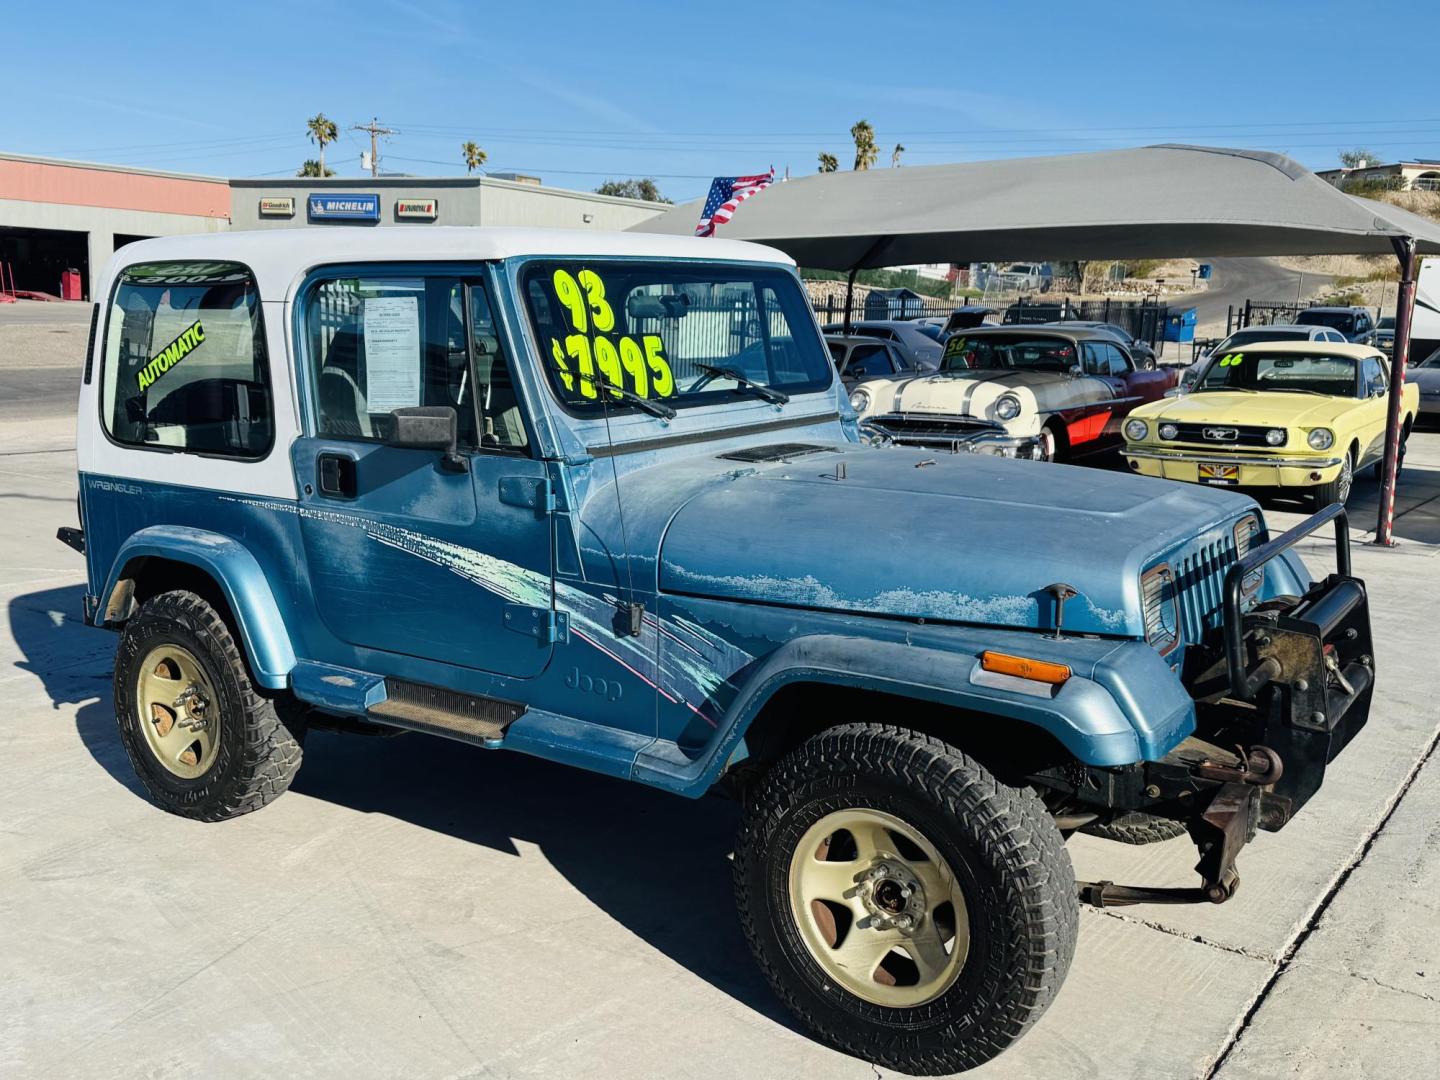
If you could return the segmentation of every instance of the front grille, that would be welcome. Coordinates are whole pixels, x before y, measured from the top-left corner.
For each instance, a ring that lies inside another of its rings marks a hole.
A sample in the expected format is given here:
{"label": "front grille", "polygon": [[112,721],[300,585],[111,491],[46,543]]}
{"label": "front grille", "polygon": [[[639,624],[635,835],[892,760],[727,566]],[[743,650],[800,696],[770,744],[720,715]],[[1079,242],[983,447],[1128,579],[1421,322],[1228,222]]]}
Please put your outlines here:
{"label": "front grille", "polygon": [[1273,429],[1267,427],[1213,423],[1209,424],[1177,423],[1177,439],[1165,441],[1197,443],[1204,445],[1234,447],[1238,446],[1274,449],[1266,440],[1266,432]]}
{"label": "front grille", "polygon": [[1223,619],[1223,583],[1226,572],[1238,557],[1233,535],[1205,544],[1177,559],[1174,564],[1183,638],[1192,644],[1203,642],[1208,632],[1221,626]]}
{"label": "front grille", "polygon": [[971,417],[906,413],[891,413],[870,418],[865,423],[883,432],[896,442],[908,445],[943,448],[954,442],[967,440],[979,434],[991,433],[1004,434],[1003,425],[984,419]]}

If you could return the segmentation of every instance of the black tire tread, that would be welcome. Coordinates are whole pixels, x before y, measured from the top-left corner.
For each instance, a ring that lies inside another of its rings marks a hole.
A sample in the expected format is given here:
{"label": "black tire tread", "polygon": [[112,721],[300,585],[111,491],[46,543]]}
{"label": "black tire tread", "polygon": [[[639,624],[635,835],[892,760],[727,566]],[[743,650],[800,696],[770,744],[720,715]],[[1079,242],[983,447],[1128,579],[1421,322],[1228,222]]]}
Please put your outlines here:
{"label": "black tire tread", "polygon": [[[1069,856],[1052,816],[1032,789],[1006,787],[978,763],[948,742],[898,726],[856,722],[824,730],[778,762],[762,780],[741,826],[735,854],[735,879],[739,918],[762,972],[786,1006],[825,1041],[857,1057],[912,1074],[941,1075],[973,1068],[995,1057],[1019,1038],[1040,1018],[1061,987],[1076,948],[1079,915],[1074,876]],[[749,862],[761,852],[764,837],[786,806],[786,795],[821,773],[853,773],[870,771],[923,792],[945,807],[994,865],[1005,867],[1005,888],[1021,901],[1024,918],[1012,922],[1008,953],[1024,959],[1006,987],[1004,1007],[988,1030],[974,1030],[940,1050],[877,1054],[876,1046],[850,1032],[827,1031],[788,986],[774,958],[757,948],[756,922],[765,916],[744,886]]]}
{"label": "black tire tread", "polygon": [[[238,686],[240,718],[226,718],[226,722],[240,722],[244,741],[236,769],[202,801],[186,805],[155,784],[139,756],[147,751],[122,738],[133,767],[153,800],[163,808],[178,815],[205,821],[218,821],[240,816],[262,808],[288,789],[302,762],[303,708],[287,693],[272,695],[261,692],[251,680],[246,659],[222,615],[200,595],[181,589],[152,596],[126,626],[126,632],[145,621],[166,620],[179,624],[207,646],[208,655],[202,659],[221,665]],[[116,666],[114,692],[117,707],[129,689],[121,685],[120,665]]]}
{"label": "black tire tread", "polygon": [[1165,841],[1187,835],[1186,827],[1178,822],[1139,812],[1127,812],[1118,815],[1106,822],[1096,822],[1080,827],[1080,832],[1100,838],[1133,845],[1142,845]]}

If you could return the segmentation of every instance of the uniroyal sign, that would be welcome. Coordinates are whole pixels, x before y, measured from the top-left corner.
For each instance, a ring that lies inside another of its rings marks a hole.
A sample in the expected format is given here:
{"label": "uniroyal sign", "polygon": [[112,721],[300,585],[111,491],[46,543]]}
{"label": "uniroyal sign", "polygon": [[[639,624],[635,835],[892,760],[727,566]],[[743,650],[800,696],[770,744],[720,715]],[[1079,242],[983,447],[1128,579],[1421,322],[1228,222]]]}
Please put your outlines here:
{"label": "uniroyal sign", "polygon": [[438,201],[434,199],[413,199],[401,198],[396,200],[395,211],[397,217],[402,218],[434,220],[438,213]]}
{"label": "uniroyal sign", "polygon": [[263,216],[293,216],[295,212],[295,199],[291,197],[269,197],[259,199],[259,213]]}

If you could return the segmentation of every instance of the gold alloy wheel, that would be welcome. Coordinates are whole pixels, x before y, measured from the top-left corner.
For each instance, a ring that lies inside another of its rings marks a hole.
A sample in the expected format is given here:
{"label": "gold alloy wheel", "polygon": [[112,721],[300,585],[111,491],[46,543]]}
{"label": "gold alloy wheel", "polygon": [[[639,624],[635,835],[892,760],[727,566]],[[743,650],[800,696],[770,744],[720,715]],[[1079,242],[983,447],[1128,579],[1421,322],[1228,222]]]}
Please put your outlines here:
{"label": "gold alloy wheel", "polygon": [[151,752],[166,770],[182,779],[195,779],[203,775],[213,763],[219,748],[219,715],[215,690],[201,663],[191,652],[175,644],[162,644],[152,649],[139,667],[136,696],[140,725]]}
{"label": "gold alloy wheel", "polygon": [[789,875],[790,909],[807,949],[826,974],[850,992],[872,1004],[897,1008],[918,1007],[942,995],[954,982],[963,967],[969,946],[969,923],[964,896],[947,862],[920,832],[893,815],[868,808],[852,808],[827,814],[806,831],[792,856]]}

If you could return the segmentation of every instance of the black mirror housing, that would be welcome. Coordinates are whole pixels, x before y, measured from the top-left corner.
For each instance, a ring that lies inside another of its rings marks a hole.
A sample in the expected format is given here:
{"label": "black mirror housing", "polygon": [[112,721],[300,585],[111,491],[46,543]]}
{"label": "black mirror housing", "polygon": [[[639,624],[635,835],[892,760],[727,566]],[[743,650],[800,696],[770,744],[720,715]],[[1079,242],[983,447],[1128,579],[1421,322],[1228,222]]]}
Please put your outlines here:
{"label": "black mirror housing", "polygon": [[467,472],[466,460],[458,453],[458,415],[452,406],[417,406],[396,409],[391,412],[391,426],[386,445],[401,448],[439,450],[443,452],[440,466],[450,472]]}

